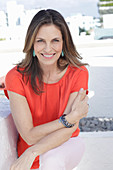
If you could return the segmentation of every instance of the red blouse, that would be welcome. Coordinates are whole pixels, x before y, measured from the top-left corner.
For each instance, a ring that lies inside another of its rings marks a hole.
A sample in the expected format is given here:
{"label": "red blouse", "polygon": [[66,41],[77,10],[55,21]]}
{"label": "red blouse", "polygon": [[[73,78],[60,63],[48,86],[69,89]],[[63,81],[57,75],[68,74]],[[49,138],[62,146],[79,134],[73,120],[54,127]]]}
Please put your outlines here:
{"label": "red blouse", "polygon": [[[63,77],[57,83],[49,84],[44,83],[44,91],[45,92],[40,95],[36,95],[32,89],[30,83],[28,82],[27,84],[23,81],[21,73],[17,72],[17,67],[15,67],[8,72],[6,76],[6,90],[8,90],[19,94],[26,97],[27,103],[28,101],[29,106],[32,116],[34,126],[37,126],[54,120],[59,118],[63,113],[66,107],[70,94],[74,92],[79,92],[80,88],[84,88],[84,90],[88,90],[88,72],[85,66],[80,67],[82,68],[82,69],[75,67],[68,66],[67,70]],[[19,156],[30,146],[24,141],[20,135],[19,136],[17,145],[18,155]],[[35,169],[39,168],[39,156],[37,156],[31,168],[31,169]],[[78,127],[77,130],[73,133],[72,137],[78,136],[78,135],[80,131]],[[5,92],[7,96],[7,91],[5,91]]]}

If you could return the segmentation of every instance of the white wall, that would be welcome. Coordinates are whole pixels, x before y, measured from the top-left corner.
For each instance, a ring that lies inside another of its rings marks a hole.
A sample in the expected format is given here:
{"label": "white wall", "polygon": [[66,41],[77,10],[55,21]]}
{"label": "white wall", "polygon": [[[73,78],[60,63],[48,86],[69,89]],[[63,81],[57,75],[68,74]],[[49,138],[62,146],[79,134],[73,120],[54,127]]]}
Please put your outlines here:
{"label": "white wall", "polygon": [[7,117],[2,119],[1,118],[0,116],[0,170],[9,170],[11,165],[17,157],[16,149],[17,139],[17,134],[16,129],[14,125],[14,122],[13,122],[11,114]]}
{"label": "white wall", "polygon": [[103,27],[106,28],[113,28],[113,14],[104,14],[103,17]]}

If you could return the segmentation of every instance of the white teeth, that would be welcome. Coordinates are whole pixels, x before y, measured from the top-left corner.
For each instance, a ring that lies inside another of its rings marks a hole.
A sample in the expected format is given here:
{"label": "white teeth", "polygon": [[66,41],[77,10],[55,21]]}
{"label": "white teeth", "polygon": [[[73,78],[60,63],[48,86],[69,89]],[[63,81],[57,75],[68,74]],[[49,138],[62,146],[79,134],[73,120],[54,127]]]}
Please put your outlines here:
{"label": "white teeth", "polygon": [[42,54],[43,56],[49,58],[53,56],[55,54],[50,55],[46,55]]}
{"label": "white teeth", "polygon": [[47,58],[54,56],[52,55],[44,55],[45,57],[49,57]]}

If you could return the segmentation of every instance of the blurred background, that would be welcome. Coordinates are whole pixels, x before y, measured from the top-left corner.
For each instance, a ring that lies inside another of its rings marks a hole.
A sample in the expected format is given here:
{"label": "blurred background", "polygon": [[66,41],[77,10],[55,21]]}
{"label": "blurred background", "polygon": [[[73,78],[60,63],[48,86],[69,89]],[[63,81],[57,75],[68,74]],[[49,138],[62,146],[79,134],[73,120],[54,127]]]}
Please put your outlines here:
{"label": "blurred background", "polygon": [[[86,147],[86,151],[82,160],[76,170],[82,170],[80,169],[89,170],[113,170],[113,0],[30,0],[12,0],[14,1],[6,0],[0,0],[0,77],[5,76],[10,69],[17,63],[23,59],[25,55],[22,51],[24,46],[24,41],[27,29],[33,16],[40,10],[50,8],[58,10],[64,17],[69,27],[76,47],[78,51],[83,58],[83,61],[89,63],[88,69],[89,71],[89,105],[90,103],[89,111],[86,124],[83,120],[81,125],[85,125],[85,129],[83,129],[89,133],[80,133],[84,139]],[[0,90],[0,138],[1,136],[0,145],[0,169],[10,170],[8,169],[16,157],[16,153],[17,133],[10,113],[10,109],[9,102],[5,96],[3,90]],[[97,132],[91,133],[92,129]],[[95,117],[98,118],[99,122],[96,121]],[[106,132],[99,133],[101,130]],[[89,124],[89,119],[92,121]],[[97,128],[101,129],[98,131]]]}
{"label": "blurred background", "polygon": [[27,28],[32,18],[39,10],[44,9],[50,8],[55,9],[62,13],[68,24],[72,33],[74,41],[78,41],[76,40],[85,36],[85,35],[89,36],[87,38],[98,40],[102,39],[106,39],[110,38],[113,39],[113,21],[112,23],[113,17],[113,0],[69,0],[71,1],[65,0],[54,0],[54,4],[51,0],[45,1],[47,0],[33,0],[28,2],[27,0],[12,0],[14,1],[6,0],[1,0],[0,11],[0,40],[20,40],[24,39]]}
{"label": "blurred background", "polygon": [[25,37],[28,26],[32,18],[39,10],[44,9],[50,8],[58,10],[64,17],[69,27],[75,44],[78,51],[82,56],[84,61],[89,63],[90,67],[88,67],[89,71],[89,82],[90,110],[88,116],[100,116],[113,117],[113,111],[112,107],[113,99],[113,41],[113,0],[59,0],[34,0],[30,1],[24,0],[12,0],[14,1],[6,0],[1,0],[0,5],[0,77],[6,75],[9,70],[24,57],[23,51],[24,41]]}

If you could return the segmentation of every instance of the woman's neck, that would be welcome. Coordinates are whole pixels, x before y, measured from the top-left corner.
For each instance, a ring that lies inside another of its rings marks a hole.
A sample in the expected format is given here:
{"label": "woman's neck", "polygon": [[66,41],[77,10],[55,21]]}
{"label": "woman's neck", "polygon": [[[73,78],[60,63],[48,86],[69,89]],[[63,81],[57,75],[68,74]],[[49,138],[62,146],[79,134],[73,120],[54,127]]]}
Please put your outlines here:
{"label": "woman's neck", "polygon": [[59,71],[60,71],[57,66],[57,63],[50,65],[41,65],[41,67],[43,71],[43,75],[46,77],[51,76]]}
{"label": "woman's neck", "polygon": [[43,75],[43,82],[48,83],[46,84],[50,84],[58,82],[64,75],[66,73],[67,67],[63,70],[62,71],[57,67],[56,69],[55,66],[52,70],[52,68],[50,68],[46,70],[45,68],[44,72],[45,71]]}

